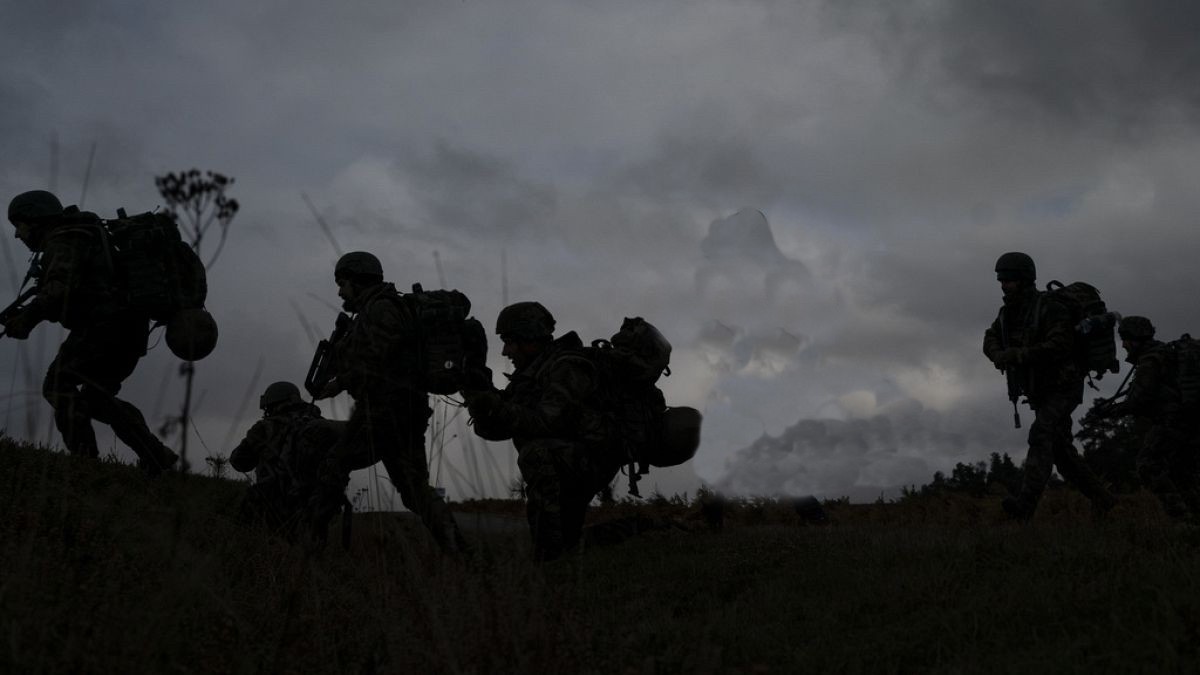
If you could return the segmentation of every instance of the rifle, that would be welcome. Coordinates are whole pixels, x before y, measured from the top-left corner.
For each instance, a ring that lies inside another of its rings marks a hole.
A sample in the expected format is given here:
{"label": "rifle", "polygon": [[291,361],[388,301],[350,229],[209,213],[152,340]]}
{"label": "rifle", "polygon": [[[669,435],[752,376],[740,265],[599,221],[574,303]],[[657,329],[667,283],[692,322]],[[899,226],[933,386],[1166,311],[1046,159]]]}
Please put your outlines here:
{"label": "rifle", "polygon": [[306,391],[315,399],[319,397],[323,389],[334,378],[334,362],[332,350],[335,344],[345,337],[352,323],[350,318],[345,312],[339,313],[335,322],[335,327],[329,339],[323,339],[318,344],[304,383]]}
{"label": "rifle", "polygon": [[1004,372],[1006,379],[1009,400],[1010,400],[1013,406],[1014,420],[1014,427],[1018,429],[1022,427],[1018,406],[1018,400],[1023,393],[1020,379],[1014,369],[1005,369]]}
{"label": "rifle", "polygon": [[[25,309],[24,303],[37,293],[39,286],[35,283],[32,287],[19,293],[18,297],[0,313],[0,324],[5,324],[13,317]],[[31,279],[35,282],[41,278],[41,253],[37,252],[31,257],[30,266],[19,288],[24,289]],[[0,337],[5,335],[6,331],[0,331]]]}
{"label": "rifle", "polygon": [[1126,386],[1130,379],[1136,369],[1136,364],[1127,374],[1116,391],[1111,397],[1105,398],[1102,397],[1097,399],[1081,421],[1086,422],[1098,415],[1102,415],[1104,411],[1112,407],[1123,395],[1127,395]]}

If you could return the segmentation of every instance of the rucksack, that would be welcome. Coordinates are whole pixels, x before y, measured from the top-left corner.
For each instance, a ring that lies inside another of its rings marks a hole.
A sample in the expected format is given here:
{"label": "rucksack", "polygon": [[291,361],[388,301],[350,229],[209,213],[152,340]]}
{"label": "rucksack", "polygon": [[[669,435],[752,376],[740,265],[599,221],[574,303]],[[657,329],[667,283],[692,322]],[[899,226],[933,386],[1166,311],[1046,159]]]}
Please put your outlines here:
{"label": "rucksack", "polygon": [[1180,338],[1168,343],[1175,360],[1176,383],[1179,391],[1181,405],[1184,410],[1195,411],[1200,404],[1200,340],[1195,340],[1189,334],[1185,334]]}
{"label": "rucksack", "polygon": [[1098,289],[1086,282],[1076,282],[1065,285],[1056,280],[1047,283],[1046,294],[1060,303],[1069,311],[1072,323],[1075,327],[1074,359],[1078,367],[1098,380],[1107,372],[1118,373],[1120,369],[1115,334],[1115,329],[1120,315],[1108,311]]}
{"label": "rucksack", "polygon": [[180,310],[203,308],[207,295],[207,283],[205,266],[191,246],[184,242],[177,224],[172,215],[161,211],[149,212],[128,216],[123,209],[118,209],[118,219],[102,221],[101,232],[112,260],[116,283],[124,306],[146,311],[152,320],[166,325]]}
{"label": "rucksack", "polygon": [[445,395],[456,393],[471,386],[470,379],[486,369],[487,339],[483,326],[477,319],[470,317],[471,303],[465,294],[456,290],[424,290],[420,284],[414,284],[411,292],[400,296],[414,317],[417,332],[416,375],[419,388],[430,393]]}
{"label": "rucksack", "polygon": [[654,326],[640,317],[625,318],[619,331],[608,340],[596,340],[582,352],[594,364],[599,381],[598,398],[603,412],[610,422],[613,437],[608,445],[620,464],[629,465],[630,493],[636,495],[638,476],[648,473],[650,466],[667,467],[679,465],[693,457],[699,442],[700,413],[690,408],[668,408],[663,393],[656,384],[661,376],[670,374],[669,362],[672,346]]}

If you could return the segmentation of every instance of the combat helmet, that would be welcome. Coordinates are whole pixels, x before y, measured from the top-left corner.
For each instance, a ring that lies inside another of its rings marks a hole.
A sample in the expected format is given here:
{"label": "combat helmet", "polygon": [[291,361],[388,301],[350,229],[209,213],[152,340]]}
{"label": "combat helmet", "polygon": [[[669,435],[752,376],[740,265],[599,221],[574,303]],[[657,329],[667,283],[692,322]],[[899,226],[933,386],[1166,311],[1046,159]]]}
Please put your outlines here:
{"label": "combat helmet", "polygon": [[1036,280],[1036,268],[1033,259],[1027,254],[1020,252],[1007,252],[999,257],[996,263],[995,270],[998,281],[1025,281],[1032,282]]}
{"label": "combat helmet", "polygon": [[697,409],[689,407],[670,407],[663,413],[658,442],[648,446],[645,459],[653,466],[660,467],[676,466],[693,458],[700,443],[702,416]]}
{"label": "combat helmet", "polygon": [[352,278],[362,278],[383,281],[383,270],[380,260],[373,254],[363,251],[354,251],[345,254],[340,257],[335,266],[335,279]]}
{"label": "combat helmet", "polygon": [[64,209],[60,201],[53,193],[43,190],[34,190],[19,194],[12,199],[8,207],[8,218],[11,223],[21,222],[37,223],[44,222],[63,215]]}
{"label": "combat helmet", "polygon": [[1118,328],[1118,335],[1124,340],[1133,340],[1137,341],[1153,339],[1155,332],[1155,328],[1148,318],[1140,316],[1126,316],[1121,319]]}
{"label": "combat helmet", "polygon": [[527,301],[512,304],[502,309],[497,318],[495,331],[504,341],[517,340],[540,341],[550,339],[553,335],[556,323],[554,318],[544,306],[535,301]]}
{"label": "combat helmet", "polygon": [[186,308],[176,312],[167,323],[165,338],[169,350],[178,357],[187,361],[201,360],[212,352],[216,345],[218,337],[218,328],[215,320],[209,312],[202,308]]}
{"label": "combat helmet", "polygon": [[301,393],[296,385],[287,381],[278,381],[268,386],[260,397],[259,404],[261,410],[267,411],[283,404],[292,404],[302,402]]}

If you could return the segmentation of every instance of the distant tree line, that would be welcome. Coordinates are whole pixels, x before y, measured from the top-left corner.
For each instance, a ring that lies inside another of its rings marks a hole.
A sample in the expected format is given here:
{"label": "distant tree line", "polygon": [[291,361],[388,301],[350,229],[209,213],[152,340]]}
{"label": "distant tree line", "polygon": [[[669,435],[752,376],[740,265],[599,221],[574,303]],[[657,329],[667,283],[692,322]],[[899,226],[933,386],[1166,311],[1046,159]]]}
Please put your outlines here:
{"label": "distant tree line", "polygon": [[[1082,447],[1083,456],[1090,468],[1117,493],[1134,492],[1139,486],[1135,463],[1139,437],[1134,428],[1131,418],[1111,419],[1088,414],[1082,421],[1076,437]],[[1014,495],[1019,490],[1022,476],[1021,469],[1006,453],[992,453],[988,462],[957,463],[948,475],[941,471],[935,473],[931,482],[919,487],[906,487],[901,491],[904,496],[923,496],[948,492],[981,496],[987,494],[990,485],[998,483]],[[1052,484],[1060,482],[1056,476]]]}

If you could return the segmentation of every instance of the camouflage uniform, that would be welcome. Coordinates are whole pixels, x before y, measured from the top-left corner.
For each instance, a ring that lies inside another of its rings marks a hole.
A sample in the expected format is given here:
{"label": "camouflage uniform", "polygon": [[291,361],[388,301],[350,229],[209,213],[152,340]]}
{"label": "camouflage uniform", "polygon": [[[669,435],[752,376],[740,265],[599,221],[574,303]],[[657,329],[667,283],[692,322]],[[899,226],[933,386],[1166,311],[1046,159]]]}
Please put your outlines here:
{"label": "camouflage uniform", "polygon": [[582,342],[572,331],[548,344],[541,353],[526,366],[515,371],[505,389],[488,405],[486,397],[469,398],[476,433],[488,440],[513,440],[518,454],[518,466],[526,486],[527,512],[536,557],[540,560],[554,559],[579,543],[588,504],[615,476],[622,463],[606,450],[604,425],[595,402],[597,380],[592,363],[581,355]]}
{"label": "camouflage uniform", "polygon": [[1135,367],[1126,398],[1102,410],[1105,417],[1134,416],[1134,430],[1142,436],[1142,445],[1136,457],[1136,465],[1140,479],[1158,497],[1167,513],[1174,518],[1186,518],[1190,512],[1200,513],[1200,497],[1197,490],[1195,453],[1196,421],[1180,414],[1180,395],[1174,379],[1174,359],[1170,348],[1159,340],[1148,339],[1137,348],[1130,351],[1125,360]]}
{"label": "camouflage uniform", "polygon": [[[144,468],[152,475],[173,464],[177,458],[149,429],[140,410],[116,396],[124,380],[129,377],[146,351],[150,319],[145,313],[121,308],[115,299],[108,259],[98,228],[68,223],[52,229],[45,240],[41,262],[42,269],[37,293],[25,311],[33,319],[57,322],[70,331],[49,368],[43,384],[43,395],[55,411],[55,423],[70,453],[96,458],[98,450],[92,419],[110,425],[118,438],[136,452]],[[79,223],[97,220],[90,214],[80,214],[75,220]]]}
{"label": "camouflage uniform", "polygon": [[446,502],[430,487],[425,450],[425,433],[432,413],[426,392],[418,390],[412,375],[417,372],[417,339],[413,317],[403,304],[393,284],[379,283],[367,289],[357,301],[358,311],[347,334],[335,344],[333,357],[337,384],[354,398],[355,405],[343,435],[332,451],[323,471],[322,509],[327,512],[334,502],[340,504],[351,471],[383,463],[406,508],[418,515],[441,547],[449,552],[464,549],[464,542]]}
{"label": "camouflage uniform", "polygon": [[1085,375],[1073,360],[1074,330],[1068,309],[1031,285],[1022,292],[1006,297],[999,316],[985,333],[983,353],[1013,378],[1034,412],[1035,419],[1028,432],[1028,452],[1024,462],[1022,484],[1010,514],[1020,518],[1031,518],[1055,466],[1065,480],[1073,484],[1102,511],[1110,509],[1116,500],[1083,461],[1073,444],[1072,413],[1082,400]]}
{"label": "camouflage uniform", "polygon": [[262,520],[271,527],[289,530],[295,524],[296,516],[306,507],[315,487],[320,463],[342,435],[346,423],[324,419],[316,406],[302,401],[273,410],[253,425],[229,457],[230,465],[237,471],[255,473],[255,483],[248,490],[242,508],[242,516],[248,520]]}

